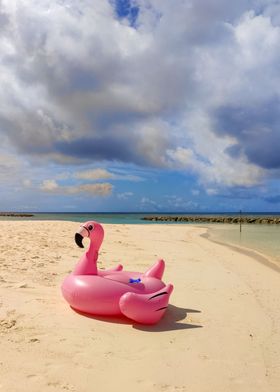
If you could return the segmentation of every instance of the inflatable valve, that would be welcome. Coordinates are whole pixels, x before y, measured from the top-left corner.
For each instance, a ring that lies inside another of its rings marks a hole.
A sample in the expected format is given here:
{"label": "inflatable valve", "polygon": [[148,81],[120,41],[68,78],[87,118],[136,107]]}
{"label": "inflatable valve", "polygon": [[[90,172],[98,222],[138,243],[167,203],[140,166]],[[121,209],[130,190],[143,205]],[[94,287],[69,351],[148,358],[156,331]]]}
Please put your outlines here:
{"label": "inflatable valve", "polygon": [[140,283],[141,281],[141,279],[140,278],[136,279],[130,278],[129,281],[129,283]]}

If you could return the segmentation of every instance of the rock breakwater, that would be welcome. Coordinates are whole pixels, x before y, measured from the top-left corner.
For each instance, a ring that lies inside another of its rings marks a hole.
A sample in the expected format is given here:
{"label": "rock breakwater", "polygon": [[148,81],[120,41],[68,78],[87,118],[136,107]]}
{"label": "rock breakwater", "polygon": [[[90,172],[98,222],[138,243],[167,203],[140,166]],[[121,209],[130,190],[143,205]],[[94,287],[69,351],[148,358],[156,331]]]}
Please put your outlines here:
{"label": "rock breakwater", "polygon": [[35,216],[33,214],[25,213],[20,213],[0,212],[0,217],[31,217]]}
{"label": "rock breakwater", "polygon": [[280,217],[268,216],[257,217],[247,216],[242,216],[241,218],[238,216],[172,216],[174,215],[168,216],[161,216],[155,215],[157,216],[146,216],[141,219],[143,220],[150,221],[173,222],[178,222],[211,223],[217,223],[238,224],[241,222],[243,224],[280,224]]}

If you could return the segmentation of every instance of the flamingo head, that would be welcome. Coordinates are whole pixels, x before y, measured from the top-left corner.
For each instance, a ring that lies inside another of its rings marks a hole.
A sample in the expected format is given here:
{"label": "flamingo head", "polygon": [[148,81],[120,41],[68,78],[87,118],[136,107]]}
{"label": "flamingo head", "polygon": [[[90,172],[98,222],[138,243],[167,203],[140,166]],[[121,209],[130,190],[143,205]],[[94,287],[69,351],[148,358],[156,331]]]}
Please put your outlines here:
{"label": "flamingo head", "polygon": [[88,237],[93,245],[98,249],[99,249],[102,243],[104,236],[104,232],[103,228],[100,223],[93,221],[89,221],[81,225],[79,230],[75,235],[75,241],[78,246],[82,248],[84,248],[83,242],[83,238]]}

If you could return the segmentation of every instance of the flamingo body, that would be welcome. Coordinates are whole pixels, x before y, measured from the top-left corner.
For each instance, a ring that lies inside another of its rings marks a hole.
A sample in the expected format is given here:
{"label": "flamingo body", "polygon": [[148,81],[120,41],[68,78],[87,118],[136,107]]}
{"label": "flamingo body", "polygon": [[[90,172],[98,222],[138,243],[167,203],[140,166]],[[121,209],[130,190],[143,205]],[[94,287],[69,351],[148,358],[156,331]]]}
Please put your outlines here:
{"label": "flamingo body", "polygon": [[[171,292],[173,288],[172,284],[167,285],[161,280],[164,270],[165,264],[163,260],[160,260],[144,273],[129,271],[123,271],[120,264],[115,269],[103,270],[98,270],[96,266],[98,255],[98,251],[103,239],[103,228],[98,222],[86,222],[78,234],[83,237],[87,232],[91,242],[89,249],[82,257],[75,269],[70,275],[66,277],[62,285],[62,292],[65,299],[73,308],[86,313],[104,316],[118,316],[123,315],[137,322],[147,324],[153,324],[160,320],[166,310]],[[90,227],[95,227],[91,233],[88,229]]]}

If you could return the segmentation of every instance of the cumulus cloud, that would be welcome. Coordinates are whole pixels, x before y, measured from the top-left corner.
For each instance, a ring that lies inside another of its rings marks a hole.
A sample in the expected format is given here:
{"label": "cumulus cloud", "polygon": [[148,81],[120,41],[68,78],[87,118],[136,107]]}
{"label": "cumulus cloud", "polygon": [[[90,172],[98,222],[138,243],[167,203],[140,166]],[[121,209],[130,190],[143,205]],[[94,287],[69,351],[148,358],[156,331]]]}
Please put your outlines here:
{"label": "cumulus cloud", "polygon": [[210,150],[207,155],[202,151],[208,147],[204,146],[201,149],[199,144],[193,147],[195,154],[192,150],[179,147],[175,150],[171,150],[168,152],[171,163],[176,167],[182,170],[186,169],[190,172],[198,175],[201,184],[207,188],[210,184],[214,184],[220,187],[225,186],[233,187],[236,186],[243,186],[248,187],[257,185],[262,181],[264,171],[259,167],[249,163],[247,159],[243,157],[239,159],[235,159],[229,156],[226,152],[227,149],[223,146],[219,149]]}
{"label": "cumulus cloud", "polygon": [[41,186],[40,187],[41,190],[46,191],[51,191],[49,192],[55,191],[60,189],[60,188],[56,181],[54,180],[44,180]]}
{"label": "cumulus cloud", "polygon": [[81,184],[72,186],[66,185],[60,185],[54,180],[45,180],[40,187],[41,190],[47,192],[59,194],[69,194],[71,195],[80,193],[85,194],[97,196],[107,196],[111,194],[113,188],[112,184],[108,183]]}
{"label": "cumulus cloud", "polygon": [[77,186],[68,187],[66,188],[68,193],[86,193],[98,196],[107,196],[111,194],[113,188],[112,184],[108,183],[97,183],[95,184],[84,184]]}
{"label": "cumulus cloud", "polygon": [[90,170],[82,171],[75,173],[75,177],[79,179],[95,180],[104,179],[110,179],[114,177],[114,175],[107,170],[105,169],[97,168],[99,169],[94,169]]}
{"label": "cumulus cloud", "polygon": [[207,187],[212,183],[220,187],[225,186],[231,187],[236,186],[243,186],[248,187],[256,185],[262,182],[266,174],[263,168],[251,162],[243,152],[236,157],[231,154],[230,150],[235,147],[237,142],[236,135],[231,135],[226,133],[217,138],[216,133],[215,122],[212,117],[200,109],[198,110],[193,110],[189,117],[185,120],[184,124],[188,130],[188,136],[191,141],[190,143],[191,147],[178,147],[174,150],[168,150],[168,154],[170,159],[170,164],[176,165],[198,175],[201,184]]}
{"label": "cumulus cloud", "polygon": [[[73,177],[77,179],[92,180],[108,179],[112,180],[123,181],[136,182],[143,181],[146,179],[142,176],[140,176],[136,174],[128,174],[124,172],[121,170],[113,170],[113,171],[101,168],[96,168],[98,169],[92,169],[75,172],[71,175],[69,172],[67,175],[67,178]],[[60,178],[63,178],[63,175],[61,175]],[[65,172],[64,177],[66,176]]]}
{"label": "cumulus cloud", "polygon": [[[46,2],[15,0],[1,0],[0,5],[0,132],[2,139],[21,154],[50,162],[55,161],[62,165],[108,161],[157,168],[176,168],[181,171],[194,173],[206,188],[212,189],[211,183],[218,186],[254,186],[269,176],[278,175],[280,166],[279,143],[279,117],[280,5],[271,0],[226,1],[140,0],[127,1],[127,9],[120,8],[120,1],[96,0],[94,7],[86,0],[80,2],[52,0]],[[109,179],[110,173],[85,171],[77,174],[80,179]],[[89,184],[89,192],[111,193],[107,184],[101,192],[98,184]],[[55,187],[56,182],[46,182],[41,186],[47,190],[61,190],[61,186]],[[79,187],[63,191],[75,193],[73,189],[83,190]]]}

